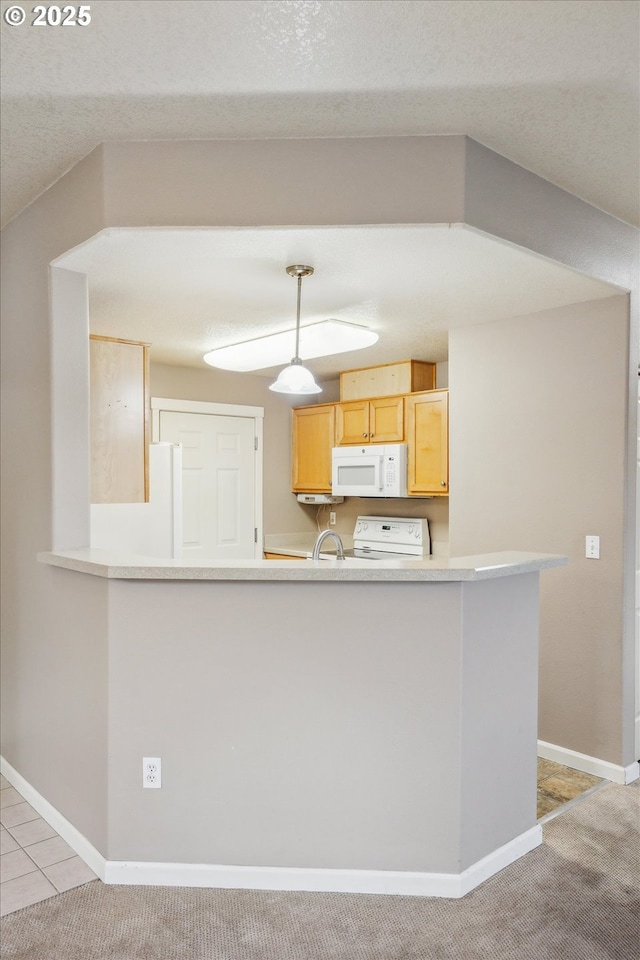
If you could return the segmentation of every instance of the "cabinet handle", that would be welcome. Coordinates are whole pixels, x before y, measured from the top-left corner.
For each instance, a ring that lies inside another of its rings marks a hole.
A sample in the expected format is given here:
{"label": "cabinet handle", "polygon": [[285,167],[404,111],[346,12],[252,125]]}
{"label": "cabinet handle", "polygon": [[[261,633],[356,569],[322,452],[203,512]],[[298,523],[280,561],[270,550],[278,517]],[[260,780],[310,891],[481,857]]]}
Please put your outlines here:
{"label": "cabinet handle", "polygon": [[374,436],[374,434],[372,433],[368,435],[370,436],[368,437],[373,438]]}
{"label": "cabinet handle", "polygon": [[442,486],[446,486],[446,481],[441,481],[440,484]]}
{"label": "cabinet handle", "polygon": [[367,437],[367,433],[365,432],[361,435],[365,438]]}

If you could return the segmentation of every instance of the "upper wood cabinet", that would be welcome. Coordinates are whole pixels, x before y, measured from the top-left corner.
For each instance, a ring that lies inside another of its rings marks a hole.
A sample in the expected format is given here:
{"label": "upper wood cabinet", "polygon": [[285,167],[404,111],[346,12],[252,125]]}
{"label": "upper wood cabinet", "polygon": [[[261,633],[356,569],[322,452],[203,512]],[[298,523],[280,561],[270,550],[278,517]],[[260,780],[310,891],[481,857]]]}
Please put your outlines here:
{"label": "upper wood cabinet", "polygon": [[90,441],[91,463],[91,503],[119,503],[144,502],[148,500],[148,456],[149,434],[148,401],[148,344],[92,335],[90,339]]}
{"label": "upper wood cabinet", "polygon": [[404,438],[404,397],[393,396],[360,401],[342,402],[336,404],[336,445],[359,445],[365,443],[383,443],[402,442]]}
{"label": "upper wood cabinet", "polygon": [[436,363],[408,360],[400,362],[346,371],[340,374],[340,401],[349,401],[404,394],[435,389],[436,384]]}
{"label": "upper wood cabinet", "polygon": [[293,409],[292,421],[292,492],[330,493],[332,476],[331,452],[335,437],[335,404],[322,404]]}
{"label": "upper wood cabinet", "polygon": [[[409,495],[443,496],[448,494],[448,390],[433,390],[436,364],[417,361],[397,363],[341,373],[341,402],[294,408],[292,422],[292,488],[294,492],[331,493],[332,461],[331,447],[383,443],[408,443],[408,485]],[[358,397],[347,400],[344,395],[345,384],[350,389],[376,392],[376,396]],[[428,385],[416,393],[416,386],[421,383]],[[385,390],[385,384],[394,388],[392,392]]]}
{"label": "upper wood cabinet", "polygon": [[427,393],[405,397],[406,425],[408,448],[408,494],[418,496],[443,496],[449,494],[448,433],[448,390],[434,390]]}

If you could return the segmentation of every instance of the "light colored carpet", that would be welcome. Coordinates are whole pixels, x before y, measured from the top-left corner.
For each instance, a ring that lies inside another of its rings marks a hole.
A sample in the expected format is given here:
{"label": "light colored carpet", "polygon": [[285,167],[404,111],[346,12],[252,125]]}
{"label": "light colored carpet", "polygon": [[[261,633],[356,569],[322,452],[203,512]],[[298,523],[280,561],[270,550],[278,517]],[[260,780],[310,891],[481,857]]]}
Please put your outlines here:
{"label": "light colored carpet", "polygon": [[3,919],[2,957],[6,960],[115,960],[610,960],[638,960],[640,953],[640,789],[636,786],[608,785],[544,826],[544,844],[461,900],[450,900],[334,894],[284,893],[149,887],[104,886],[99,880],[10,915]]}

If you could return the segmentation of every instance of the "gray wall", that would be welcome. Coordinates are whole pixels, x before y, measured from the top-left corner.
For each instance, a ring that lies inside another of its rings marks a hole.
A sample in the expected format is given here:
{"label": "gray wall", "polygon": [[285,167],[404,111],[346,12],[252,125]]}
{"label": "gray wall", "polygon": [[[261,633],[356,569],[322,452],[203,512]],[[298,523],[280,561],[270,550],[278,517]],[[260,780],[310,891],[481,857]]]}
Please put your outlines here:
{"label": "gray wall", "polygon": [[[59,593],[50,572],[36,561],[37,551],[78,545],[83,530],[88,543],[88,441],[88,411],[82,427],[86,383],[88,319],[77,315],[78,289],[72,282],[58,305],[64,307],[67,293],[74,306],[64,330],[64,310],[49,312],[49,265],[57,257],[110,225],[140,224],[219,225],[342,222],[404,222],[416,211],[424,222],[460,219],[464,196],[464,137],[357,141],[305,141],[156,144],[112,144],[100,146],[35,201],[2,231],[2,593],[2,751],[5,758],[100,850],[107,849],[106,613],[103,583],[78,575]],[[400,177],[389,190],[399,166],[407,165],[424,184],[420,201],[412,184]],[[78,516],[68,511],[70,490],[77,500]],[[64,346],[68,335],[78,337],[65,357]],[[58,274],[57,291],[68,284]],[[318,185],[315,191],[306,189],[310,178]]]}
{"label": "gray wall", "polygon": [[[184,143],[112,143],[99,148],[49,189],[3,231],[2,255],[3,581],[3,751],[7,760],[100,847],[106,828],[101,802],[106,766],[104,649],[106,622],[101,590],[93,579],[76,574],[66,594],[57,594],[51,575],[36,562],[36,551],[51,547],[55,526],[57,542],[74,541],[76,527],[64,528],[67,493],[86,470],[88,433],[78,432],[77,444],[69,450],[68,433],[57,421],[62,404],[60,376],[51,382],[52,349],[48,299],[48,266],[53,259],[109,225],[245,225],[469,222],[581,268],[591,261],[596,275],[631,286],[635,281],[631,263],[637,236],[626,226],[462,137],[354,140],[240,141]],[[616,762],[631,762],[629,751],[620,756],[620,738],[633,736],[633,573],[632,530],[625,539],[624,614],[631,627],[605,644],[608,667],[603,681],[594,675],[596,701],[626,697],[627,706],[583,745],[585,752]],[[627,498],[621,505],[627,529],[634,519],[632,453],[628,443],[617,450],[617,462],[627,460]],[[561,706],[553,737],[561,746],[575,742],[574,704]],[[605,608],[619,603],[620,581],[614,572],[603,585]],[[69,356],[69,377],[82,379],[81,350]],[[572,656],[581,634],[572,624],[573,637],[558,637]],[[632,357],[636,360],[637,301],[632,298]],[[95,748],[88,758],[85,731],[91,731]],[[613,323],[620,309],[611,301]],[[89,489],[78,508],[85,512]],[[621,354],[632,365],[625,345]]]}
{"label": "gray wall", "polygon": [[[107,742],[106,694],[107,690],[106,585],[90,577],[79,577],[75,584],[57,577],[57,572],[36,562],[36,553],[51,546],[53,539],[52,494],[53,470],[52,448],[57,440],[64,449],[69,436],[63,428],[52,438],[48,262],[102,227],[101,155],[99,151],[88,157],[3,231],[2,254],[2,623],[2,754],[38,790],[101,850],[106,840]],[[63,513],[69,504],[64,483],[60,491]],[[67,379],[75,377],[71,353]],[[77,502],[78,516],[84,513],[83,501]]]}
{"label": "gray wall", "polygon": [[[115,583],[109,584],[113,711],[109,730],[113,761],[110,795],[109,859],[377,869],[406,869],[456,872],[458,851],[460,701],[456,694],[460,672],[460,585],[281,583]],[[163,757],[163,791],[139,790],[140,756]],[[409,623],[423,623],[425,628],[398,629],[398,603]],[[436,770],[448,788],[432,790]]]}
{"label": "gray wall", "polygon": [[104,145],[105,211],[108,224],[121,226],[214,225],[301,225],[439,223],[464,221],[466,141],[462,136],[325,139],[109,143]]}
{"label": "gray wall", "polygon": [[[465,584],[463,592],[463,653],[461,665],[461,868],[466,869],[487,854],[488,849],[495,849],[536,823],[537,660],[538,655],[539,575],[530,574],[511,578]],[[487,812],[498,807],[501,811],[495,820]],[[505,716],[514,721],[505,723]]]}
{"label": "gray wall", "polygon": [[[537,600],[537,573],[472,583],[381,583],[111,582],[109,588],[111,695],[110,728],[109,859],[249,865],[459,872],[535,825]],[[162,756],[163,791],[140,790],[140,757]]]}
{"label": "gray wall", "polygon": [[[635,564],[636,541],[639,535],[635,490],[635,476],[637,468],[637,371],[640,358],[640,237],[637,229],[606,214],[469,139],[466,147],[467,161],[465,171],[465,223],[568,265],[588,274],[616,284],[629,293],[630,312],[624,380],[626,395],[625,426],[625,446],[619,451],[625,474],[622,507],[624,522],[622,549],[622,631],[617,646],[620,656],[617,686],[621,690],[623,719],[620,748],[624,766],[637,759],[633,721],[638,649],[634,613],[636,589]],[[610,742],[607,751],[617,751]]]}
{"label": "gray wall", "polygon": [[[452,555],[510,548],[540,550],[569,555],[570,566],[542,576],[540,739],[616,763],[623,763],[621,663],[619,656],[623,617],[624,457],[626,421],[628,298],[623,296],[452,331],[450,336],[451,458],[452,486],[450,527]],[[584,546],[588,533],[601,536],[601,560],[586,560]]]}

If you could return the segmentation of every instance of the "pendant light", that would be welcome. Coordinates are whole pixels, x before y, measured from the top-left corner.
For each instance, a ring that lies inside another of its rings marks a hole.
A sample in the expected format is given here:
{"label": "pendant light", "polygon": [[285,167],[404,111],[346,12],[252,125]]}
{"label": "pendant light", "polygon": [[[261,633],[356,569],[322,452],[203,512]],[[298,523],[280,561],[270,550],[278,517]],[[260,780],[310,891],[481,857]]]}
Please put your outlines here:
{"label": "pendant light", "polygon": [[312,373],[303,365],[299,355],[300,321],[301,289],[302,279],[315,273],[313,267],[302,265],[291,265],[286,268],[286,272],[290,276],[297,278],[297,308],[295,342],[295,354],[289,365],[281,371],[276,381],[270,385],[269,389],[276,392],[294,394],[313,394],[322,392],[322,388],[316,384]]}

